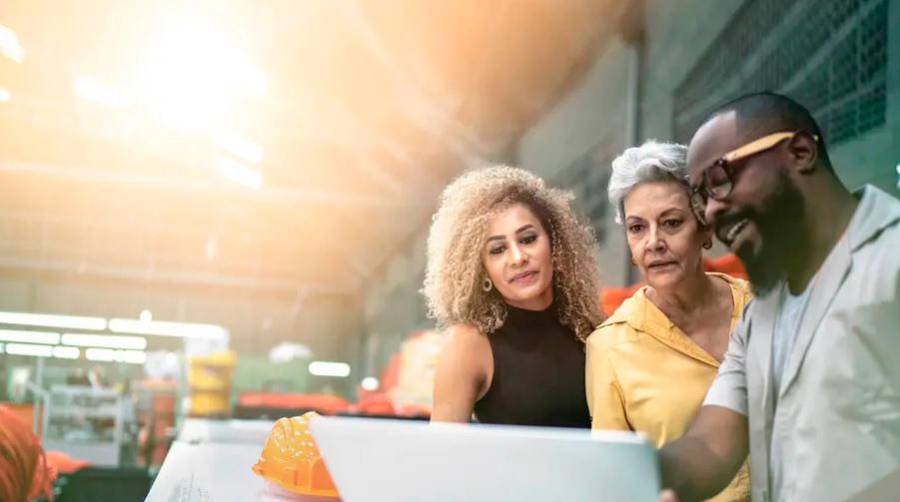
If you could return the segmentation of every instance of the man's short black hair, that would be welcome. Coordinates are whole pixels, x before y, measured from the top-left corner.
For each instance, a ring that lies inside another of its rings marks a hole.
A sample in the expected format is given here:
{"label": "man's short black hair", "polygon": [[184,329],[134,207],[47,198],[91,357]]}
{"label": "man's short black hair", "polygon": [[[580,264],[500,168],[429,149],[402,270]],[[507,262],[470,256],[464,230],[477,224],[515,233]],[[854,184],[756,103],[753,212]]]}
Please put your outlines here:
{"label": "man's short black hair", "polygon": [[791,131],[804,130],[817,136],[818,157],[825,166],[831,168],[831,162],[825,147],[825,139],[821,130],[809,110],[796,101],[786,96],[771,92],[759,92],[741,96],[717,107],[707,120],[727,112],[735,112],[740,127],[758,131],[762,134],[779,130]]}

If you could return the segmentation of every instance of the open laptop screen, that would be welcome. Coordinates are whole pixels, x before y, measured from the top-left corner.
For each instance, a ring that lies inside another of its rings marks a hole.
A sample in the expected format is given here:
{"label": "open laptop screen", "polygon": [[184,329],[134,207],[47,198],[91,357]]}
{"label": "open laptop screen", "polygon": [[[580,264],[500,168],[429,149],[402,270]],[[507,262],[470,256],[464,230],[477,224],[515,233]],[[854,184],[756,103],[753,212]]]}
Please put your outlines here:
{"label": "open laptop screen", "polygon": [[635,434],[535,427],[420,423],[401,421],[332,417],[316,417],[311,422],[311,429],[328,468],[345,502],[460,501],[568,501],[591,500],[640,502],[658,500],[660,479],[656,449]]}

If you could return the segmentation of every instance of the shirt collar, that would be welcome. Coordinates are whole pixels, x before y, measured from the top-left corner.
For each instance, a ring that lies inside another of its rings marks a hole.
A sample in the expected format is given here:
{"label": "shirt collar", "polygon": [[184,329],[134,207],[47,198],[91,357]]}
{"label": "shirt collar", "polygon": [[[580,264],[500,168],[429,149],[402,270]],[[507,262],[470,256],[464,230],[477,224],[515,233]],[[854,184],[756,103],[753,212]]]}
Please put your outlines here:
{"label": "shirt collar", "polygon": [[[710,365],[718,368],[719,362],[688,337],[657,307],[646,297],[646,286],[637,291],[616,310],[613,315],[604,322],[602,326],[621,323],[625,323],[635,330],[651,336],[667,346]],[[722,278],[728,282],[733,300],[736,306],[734,310],[739,316],[746,301],[747,286],[741,286],[741,282],[725,274],[707,272],[707,274]],[[735,314],[732,313],[732,327],[735,322]]]}
{"label": "shirt collar", "polygon": [[895,198],[873,185],[866,185],[861,189],[853,193],[860,201],[848,226],[847,235],[851,249],[853,252],[876,236],[884,229],[900,221],[900,203]]}

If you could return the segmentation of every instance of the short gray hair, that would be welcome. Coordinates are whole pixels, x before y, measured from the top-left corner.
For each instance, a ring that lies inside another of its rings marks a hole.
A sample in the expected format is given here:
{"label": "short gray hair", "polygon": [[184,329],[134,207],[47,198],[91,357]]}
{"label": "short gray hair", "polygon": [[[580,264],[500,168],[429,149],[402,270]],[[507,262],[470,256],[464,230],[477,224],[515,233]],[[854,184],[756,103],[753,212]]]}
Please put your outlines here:
{"label": "short gray hair", "polygon": [[608,197],[610,202],[616,209],[616,222],[622,225],[624,218],[623,200],[633,188],[643,183],[657,181],[676,181],[684,184],[686,188],[690,187],[686,165],[687,146],[674,143],[665,143],[649,140],[640,146],[628,148],[612,162],[612,172],[608,187]]}

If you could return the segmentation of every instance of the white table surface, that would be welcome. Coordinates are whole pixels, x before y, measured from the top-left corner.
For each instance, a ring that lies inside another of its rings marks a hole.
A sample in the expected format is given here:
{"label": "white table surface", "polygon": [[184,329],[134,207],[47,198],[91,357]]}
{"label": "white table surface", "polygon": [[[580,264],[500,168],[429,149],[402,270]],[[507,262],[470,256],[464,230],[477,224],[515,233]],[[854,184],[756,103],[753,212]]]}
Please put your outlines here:
{"label": "white table surface", "polygon": [[177,440],[191,443],[206,442],[225,444],[234,443],[259,445],[260,450],[271,431],[275,421],[263,420],[214,420],[191,418],[186,420],[178,434]]}
{"label": "white table surface", "polygon": [[233,420],[221,421],[197,419],[188,419],[170,449],[145,502],[222,502],[233,501],[284,502],[284,499],[270,493],[264,480],[251,471],[251,467],[256,463],[274,422],[266,421]]}
{"label": "white table surface", "polygon": [[222,502],[233,501],[284,502],[283,498],[268,493],[265,481],[250,470],[257,460],[263,445],[202,443],[192,444],[176,440],[171,447],[164,463],[147,497],[144,502]]}

